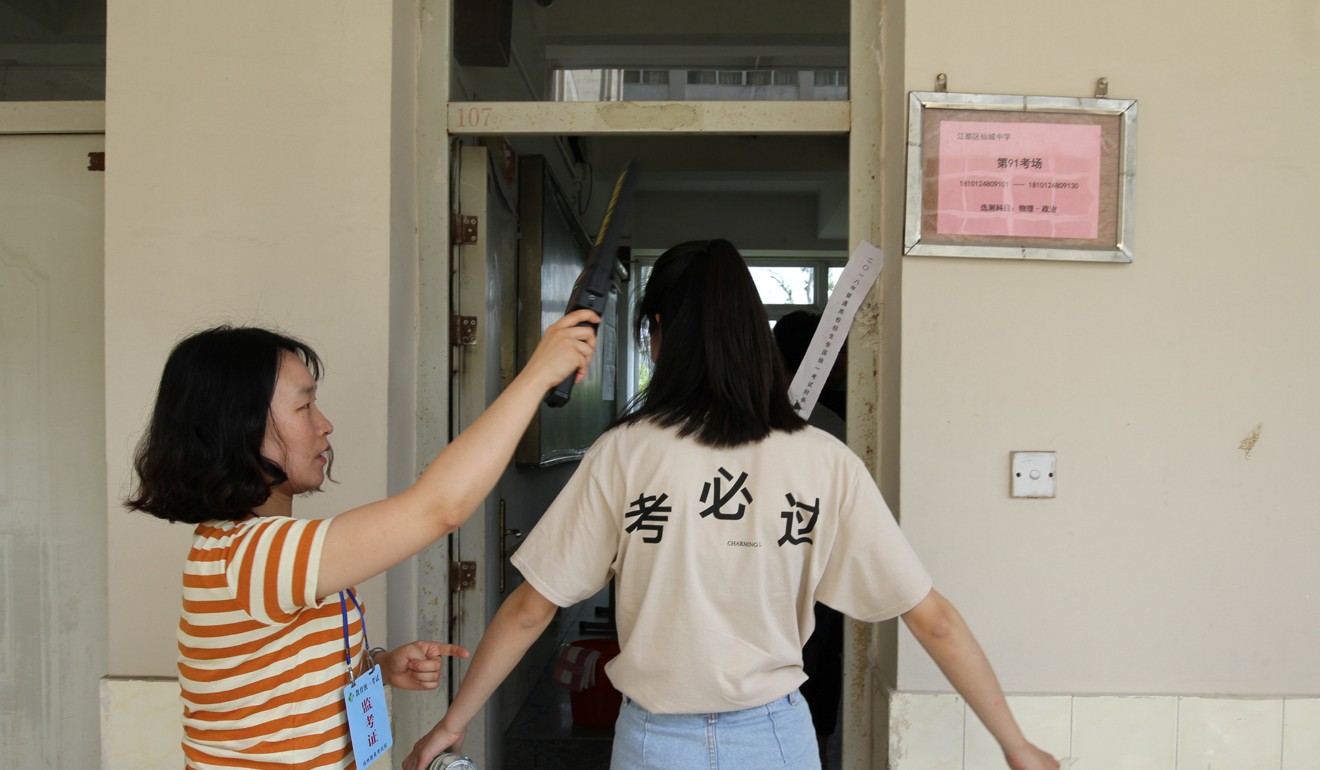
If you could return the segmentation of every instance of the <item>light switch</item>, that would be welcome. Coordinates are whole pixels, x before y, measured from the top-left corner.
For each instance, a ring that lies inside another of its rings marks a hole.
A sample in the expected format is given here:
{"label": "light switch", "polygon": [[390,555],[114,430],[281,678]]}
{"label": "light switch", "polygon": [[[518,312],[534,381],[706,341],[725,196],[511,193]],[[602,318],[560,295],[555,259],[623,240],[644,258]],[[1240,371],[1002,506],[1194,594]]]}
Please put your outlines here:
{"label": "light switch", "polygon": [[1056,456],[1054,451],[1012,451],[1011,456],[1011,496],[1022,498],[1054,498],[1056,490]]}

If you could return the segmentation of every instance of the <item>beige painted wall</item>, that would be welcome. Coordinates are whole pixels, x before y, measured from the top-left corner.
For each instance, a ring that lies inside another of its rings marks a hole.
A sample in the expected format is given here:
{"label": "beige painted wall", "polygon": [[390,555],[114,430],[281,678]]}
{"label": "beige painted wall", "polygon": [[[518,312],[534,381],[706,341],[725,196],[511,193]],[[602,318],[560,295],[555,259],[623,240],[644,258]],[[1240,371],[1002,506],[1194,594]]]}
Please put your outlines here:
{"label": "beige painted wall", "polygon": [[[1320,110],[1306,98],[1320,87],[1320,22],[1314,2],[1278,0],[1258,8],[1219,3],[1018,4],[1011,7],[931,0],[907,8],[906,88],[928,90],[939,72],[949,73],[954,90],[1088,96],[1096,77],[1108,76],[1113,96],[1140,99],[1136,263],[1124,266],[909,258],[904,265],[901,507],[906,527],[937,579],[973,622],[1010,691],[1305,694],[1320,692],[1320,671],[1305,664],[1320,627],[1316,604],[1319,477],[1310,466],[1317,452],[1320,309],[1310,299],[1320,268],[1306,230],[1320,158],[1306,142]],[[118,0],[110,5],[107,134],[106,330],[109,493],[114,501],[127,489],[129,455],[143,425],[166,350],[182,333],[219,320],[275,323],[317,345],[330,364],[322,401],[335,423],[341,483],[301,506],[306,515],[330,514],[386,493],[388,351],[390,343],[392,8],[332,0],[316,7],[242,0],[224,7]],[[186,529],[127,514],[110,503],[110,673],[172,676],[179,568],[188,540]],[[1060,496],[1050,502],[1006,498],[1008,451],[1052,448],[1060,453]],[[903,689],[944,689],[943,680],[905,636],[898,682]],[[1259,423],[1263,434],[1248,458],[1237,446]],[[373,628],[385,627],[379,585],[372,602]]]}
{"label": "beige painted wall", "polygon": [[[392,5],[331,0],[315,4],[239,0],[221,5],[118,0],[109,6],[107,95],[106,324],[110,631],[109,674],[173,676],[180,575],[190,529],[122,511],[117,504],[129,485],[130,453],[145,423],[167,349],[184,333],[221,321],[268,323],[302,337],[319,350],[328,365],[319,400],[335,426],[337,486],[296,505],[298,515],[324,517],[386,494],[390,268]],[[386,624],[383,578],[366,587],[372,642],[383,643]]]}
{"label": "beige painted wall", "polygon": [[[1311,0],[1252,3],[1122,0],[1102,4],[1035,0],[1008,5],[929,0],[907,4],[906,83],[908,90],[932,90],[937,73],[947,73],[953,91],[1090,96],[1097,76],[1108,77],[1111,97],[1139,99],[1135,261],[1129,265],[908,258],[904,268],[901,504],[903,524],[937,581],[969,618],[1009,691],[1069,693],[1314,694],[1320,691],[1314,643],[1320,636],[1320,562],[1314,555],[1320,536],[1320,352],[1320,305],[1313,300],[1320,273],[1314,229],[1320,162],[1314,143],[1320,88],[1320,6]],[[1057,450],[1058,498],[1016,501],[1007,495],[1010,450]],[[899,687],[907,691],[948,687],[907,634],[901,641]],[[1249,455],[1239,444],[1259,425],[1261,437]]]}

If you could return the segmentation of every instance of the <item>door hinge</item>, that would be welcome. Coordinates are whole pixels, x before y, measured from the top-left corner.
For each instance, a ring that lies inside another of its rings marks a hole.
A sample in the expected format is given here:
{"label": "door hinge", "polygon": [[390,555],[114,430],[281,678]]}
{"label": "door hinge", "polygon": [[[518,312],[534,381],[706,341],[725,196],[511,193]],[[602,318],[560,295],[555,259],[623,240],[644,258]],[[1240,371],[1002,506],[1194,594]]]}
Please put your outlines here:
{"label": "door hinge", "polygon": [[452,315],[451,320],[450,337],[454,347],[475,345],[477,341],[477,318],[473,316]]}
{"label": "door hinge", "polygon": [[452,241],[454,245],[472,245],[478,243],[478,217],[456,214],[453,219],[452,228]]}
{"label": "door hinge", "polygon": [[477,574],[477,561],[458,561],[451,562],[450,581],[450,590],[452,594],[459,591],[472,590],[476,588]]}
{"label": "door hinge", "polygon": [[87,170],[105,172],[105,151],[96,151],[94,152],[88,152],[88,165]]}

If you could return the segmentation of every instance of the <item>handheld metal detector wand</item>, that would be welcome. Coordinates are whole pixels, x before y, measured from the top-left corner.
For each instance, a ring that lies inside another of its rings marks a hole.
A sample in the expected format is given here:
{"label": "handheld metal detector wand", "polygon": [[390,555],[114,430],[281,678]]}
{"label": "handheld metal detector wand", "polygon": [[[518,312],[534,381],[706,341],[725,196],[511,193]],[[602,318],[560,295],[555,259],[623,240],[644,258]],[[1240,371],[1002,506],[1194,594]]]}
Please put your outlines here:
{"label": "handheld metal detector wand", "polygon": [[[617,258],[618,242],[624,217],[631,204],[634,185],[633,162],[629,161],[620,173],[604,215],[600,229],[583,270],[575,284],[567,305],[566,314],[581,309],[590,309],[603,316],[607,305]],[[546,394],[544,402],[549,407],[561,407],[570,400],[576,377],[575,372]],[[595,328],[598,324],[584,323],[579,325]]]}

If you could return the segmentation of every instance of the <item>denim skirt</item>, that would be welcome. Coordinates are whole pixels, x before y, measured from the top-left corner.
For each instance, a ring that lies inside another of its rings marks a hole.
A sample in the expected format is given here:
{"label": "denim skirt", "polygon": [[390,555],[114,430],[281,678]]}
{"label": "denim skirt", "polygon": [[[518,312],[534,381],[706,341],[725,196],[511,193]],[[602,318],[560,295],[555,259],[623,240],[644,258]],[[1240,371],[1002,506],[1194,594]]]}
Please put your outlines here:
{"label": "denim skirt", "polygon": [[625,696],[616,725],[610,770],[766,770],[770,768],[820,769],[816,738],[807,704],[798,691],[794,692],[765,705],[737,711],[702,714],[653,714]]}

